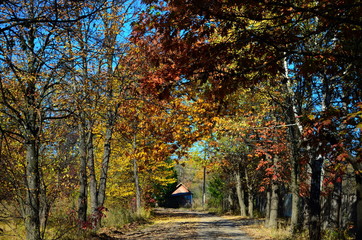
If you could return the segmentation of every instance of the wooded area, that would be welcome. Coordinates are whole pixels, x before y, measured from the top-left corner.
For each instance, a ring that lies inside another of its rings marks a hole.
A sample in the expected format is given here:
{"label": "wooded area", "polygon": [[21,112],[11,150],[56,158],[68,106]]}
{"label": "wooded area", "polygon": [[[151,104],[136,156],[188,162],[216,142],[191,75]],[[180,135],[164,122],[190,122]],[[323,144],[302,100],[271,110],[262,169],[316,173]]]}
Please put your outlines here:
{"label": "wooded area", "polygon": [[327,238],[328,232],[333,232],[337,239],[362,239],[362,165],[361,152],[362,108],[362,4],[360,0],[317,1],[295,0],[242,0],[227,1],[221,0],[112,0],[90,1],[36,0],[5,0],[0,3],[0,235],[29,240],[50,239],[73,239],[76,234],[99,229],[106,220],[107,210],[123,209],[119,217],[132,212],[139,216],[147,209],[163,202],[180,180],[187,185],[203,175],[189,179],[184,175],[189,165],[207,175],[207,206],[226,212],[237,212],[243,216],[266,218],[265,226],[278,228],[278,219],[286,219],[294,235],[307,231],[311,240]]}

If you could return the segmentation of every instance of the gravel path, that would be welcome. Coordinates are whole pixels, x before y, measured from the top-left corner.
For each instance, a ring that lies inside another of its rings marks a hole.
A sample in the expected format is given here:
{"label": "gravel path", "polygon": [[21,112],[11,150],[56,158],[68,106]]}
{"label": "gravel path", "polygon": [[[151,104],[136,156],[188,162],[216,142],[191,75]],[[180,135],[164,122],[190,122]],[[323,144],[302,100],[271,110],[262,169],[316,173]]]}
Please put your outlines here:
{"label": "gravel path", "polygon": [[198,239],[229,239],[250,240],[252,239],[245,234],[247,233],[242,232],[232,221],[216,216],[206,214],[200,218],[200,222],[196,224],[197,226],[199,237],[195,238]]}
{"label": "gravel path", "polygon": [[186,210],[170,209],[157,209],[155,223],[144,227],[144,228],[133,231],[121,233],[116,231],[113,235],[111,232],[97,239],[121,239],[134,240],[138,239],[151,240],[168,240],[172,239],[183,240],[206,240],[218,239],[251,240],[234,222],[211,214],[196,212]]}

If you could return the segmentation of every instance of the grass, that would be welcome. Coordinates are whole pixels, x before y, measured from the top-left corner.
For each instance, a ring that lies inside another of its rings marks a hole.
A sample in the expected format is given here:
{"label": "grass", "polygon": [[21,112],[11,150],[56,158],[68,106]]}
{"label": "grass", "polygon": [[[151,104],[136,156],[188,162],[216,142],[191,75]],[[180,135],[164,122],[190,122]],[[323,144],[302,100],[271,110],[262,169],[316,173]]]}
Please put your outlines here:
{"label": "grass", "polygon": [[[53,205],[51,213],[50,213],[45,234],[45,239],[79,240],[82,239],[91,239],[96,233],[96,231],[91,229],[79,229],[77,219],[77,214],[76,210],[69,208],[73,205],[66,199],[60,199]],[[102,228],[120,228],[140,226],[142,224],[146,224],[151,217],[151,211],[149,210],[142,209],[138,214],[128,209],[116,206],[105,212],[106,217],[102,219]],[[23,220],[21,218],[9,217],[6,218],[1,216],[0,221],[0,240],[10,240],[25,239],[25,229]]]}
{"label": "grass", "polygon": [[8,221],[1,221],[0,224],[0,240],[8,240],[24,239],[25,233],[25,229],[23,225],[22,221],[6,220]]}
{"label": "grass", "polygon": [[289,239],[298,240],[302,240],[307,239],[302,234],[299,238],[292,237],[291,232],[290,232],[288,227],[284,228],[274,229],[265,227],[264,224],[264,218],[251,218],[236,216],[225,215],[221,217],[231,220],[235,222],[241,229],[254,239],[257,240],[291,240]]}
{"label": "grass", "polygon": [[143,222],[141,223],[147,222],[151,217],[151,211],[149,210],[141,209],[139,213],[134,212],[124,208],[114,207],[115,208],[111,208],[105,213],[106,217],[103,219],[102,224],[105,227],[113,227],[120,228],[125,226],[123,225],[129,224],[135,222]]}
{"label": "grass", "polygon": [[[172,218],[159,216],[153,219],[150,210],[142,209],[138,214],[128,209],[115,206],[111,208],[105,213],[106,217],[102,219],[102,228],[97,232],[90,229],[83,230],[78,228],[76,222],[72,221],[76,216],[74,212],[65,212],[67,203],[58,203],[53,209],[48,224],[46,235],[46,239],[79,240],[92,239],[92,237],[103,232],[116,231],[127,231],[136,229],[146,227],[151,220],[156,223],[181,222],[185,221],[184,217],[173,216]],[[235,222],[238,226],[255,240],[304,240],[309,239],[307,230],[295,236],[292,236],[288,227],[282,227],[278,229],[273,229],[264,227],[264,218],[251,218],[229,215],[223,215],[222,217]],[[11,240],[24,239],[25,231],[22,219],[18,218],[4,218],[0,220],[0,240]],[[354,239],[348,235],[348,231],[339,231],[336,229],[327,229],[323,231],[323,240],[349,240]],[[199,220],[190,216],[186,220],[192,222]],[[207,209],[211,212],[218,212],[217,209]],[[204,210],[202,208],[198,208],[199,212]],[[197,210],[195,209],[186,209],[189,210]]]}
{"label": "grass", "polygon": [[[244,232],[245,232],[255,240],[305,240],[309,239],[308,230],[306,230],[293,236],[290,231],[290,227],[283,227],[276,229],[264,227],[264,218],[250,218],[237,216],[225,215],[221,217],[234,221]],[[343,230],[333,229],[329,228],[322,231],[322,240],[350,240],[355,239],[348,234],[348,230]]]}
{"label": "grass", "polygon": [[253,224],[255,225],[243,226],[240,228],[243,230],[255,239],[258,240],[287,240],[292,238],[291,234],[289,230],[285,229],[273,229],[264,227],[262,224]]}
{"label": "grass", "polygon": [[10,239],[14,240],[19,239],[24,239],[25,233],[25,228],[23,224],[23,220],[20,216],[16,205],[13,206],[7,202],[3,201],[1,202],[0,203],[0,240],[5,240]]}

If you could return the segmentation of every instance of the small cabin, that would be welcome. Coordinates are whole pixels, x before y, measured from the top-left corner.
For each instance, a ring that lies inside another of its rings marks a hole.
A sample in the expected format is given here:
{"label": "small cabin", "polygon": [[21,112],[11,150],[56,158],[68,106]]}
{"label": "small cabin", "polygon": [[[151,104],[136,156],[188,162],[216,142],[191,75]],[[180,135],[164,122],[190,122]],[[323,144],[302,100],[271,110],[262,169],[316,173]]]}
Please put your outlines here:
{"label": "small cabin", "polygon": [[174,190],[169,198],[169,200],[167,205],[172,208],[187,207],[191,207],[192,205],[192,192],[185,186],[181,183],[177,185],[175,190]]}

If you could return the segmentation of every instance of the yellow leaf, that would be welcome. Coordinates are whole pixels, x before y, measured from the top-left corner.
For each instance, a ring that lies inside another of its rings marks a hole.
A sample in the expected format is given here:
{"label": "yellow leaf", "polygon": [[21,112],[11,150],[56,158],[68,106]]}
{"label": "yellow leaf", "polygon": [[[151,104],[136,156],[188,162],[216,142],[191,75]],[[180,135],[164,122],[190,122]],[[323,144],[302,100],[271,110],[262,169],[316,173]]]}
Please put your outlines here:
{"label": "yellow leaf", "polygon": [[315,119],[315,116],[313,115],[308,115],[308,117],[307,115],[308,119],[313,120]]}

